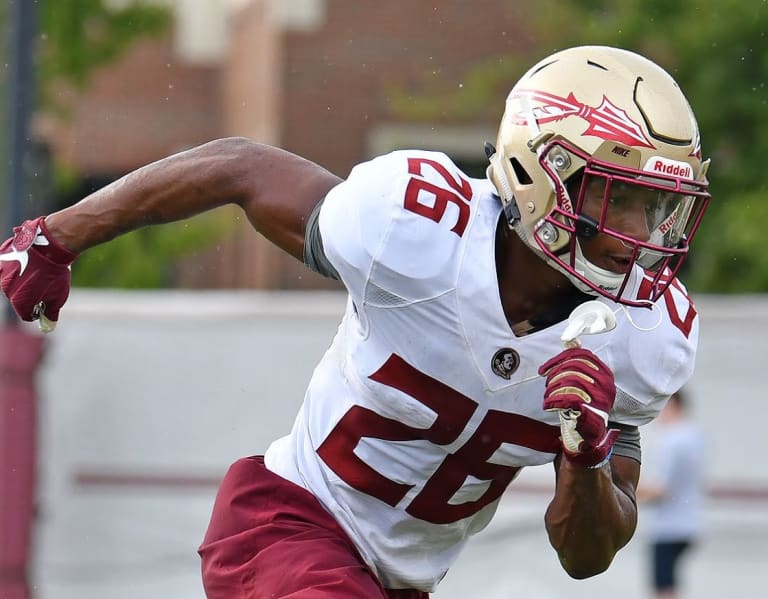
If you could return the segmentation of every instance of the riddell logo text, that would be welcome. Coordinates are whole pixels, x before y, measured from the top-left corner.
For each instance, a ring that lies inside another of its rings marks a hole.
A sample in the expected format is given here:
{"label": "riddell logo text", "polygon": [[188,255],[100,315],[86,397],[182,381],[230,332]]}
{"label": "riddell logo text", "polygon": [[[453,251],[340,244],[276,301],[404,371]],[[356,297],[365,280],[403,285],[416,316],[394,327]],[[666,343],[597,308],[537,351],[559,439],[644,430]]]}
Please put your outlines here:
{"label": "riddell logo text", "polygon": [[655,172],[688,179],[692,178],[692,169],[689,165],[664,162],[661,160],[655,160],[651,169]]}
{"label": "riddell logo text", "polygon": [[665,234],[672,228],[677,220],[677,216],[678,212],[676,208],[670,215],[666,220],[659,225],[658,229],[660,233]]}

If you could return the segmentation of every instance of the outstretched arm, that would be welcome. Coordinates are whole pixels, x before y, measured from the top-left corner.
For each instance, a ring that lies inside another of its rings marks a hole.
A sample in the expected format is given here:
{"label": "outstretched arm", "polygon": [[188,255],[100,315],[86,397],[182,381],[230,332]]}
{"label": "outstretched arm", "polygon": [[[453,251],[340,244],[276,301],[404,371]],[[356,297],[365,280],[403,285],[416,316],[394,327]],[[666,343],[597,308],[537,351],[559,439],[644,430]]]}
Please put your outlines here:
{"label": "outstretched arm", "polygon": [[278,246],[295,257],[302,258],[305,222],[312,209],[341,179],[314,163],[278,148],[256,143],[244,138],[224,138],[168,157],[141,168],[90,195],[75,205],[48,216],[45,221],[51,235],[65,247],[76,253],[140,227],[180,220],[225,204],[236,204],[242,208],[255,228]]}
{"label": "outstretched arm", "polygon": [[70,281],[70,265],[80,252],[140,227],[180,220],[228,204],[235,204],[241,207],[254,227],[280,248],[297,258],[302,259],[306,221],[315,206],[340,179],[316,164],[280,149],[256,143],[243,138],[228,138],[214,141],[163,159],[141,168],[90,195],[75,205],[50,215],[26,222],[14,229],[14,235],[0,246],[0,286],[21,318],[25,320],[39,319],[42,331],[53,331],[61,308],[68,297]]}
{"label": "outstretched arm", "polygon": [[568,574],[575,578],[587,578],[607,570],[617,551],[631,539],[637,523],[637,510],[635,494],[639,478],[640,464],[633,459],[614,455],[609,464],[596,468],[588,468],[576,463],[561,455],[555,462],[556,476],[556,488],[555,495],[546,512],[545,522],[551,544],[557,551],[561,564]]}

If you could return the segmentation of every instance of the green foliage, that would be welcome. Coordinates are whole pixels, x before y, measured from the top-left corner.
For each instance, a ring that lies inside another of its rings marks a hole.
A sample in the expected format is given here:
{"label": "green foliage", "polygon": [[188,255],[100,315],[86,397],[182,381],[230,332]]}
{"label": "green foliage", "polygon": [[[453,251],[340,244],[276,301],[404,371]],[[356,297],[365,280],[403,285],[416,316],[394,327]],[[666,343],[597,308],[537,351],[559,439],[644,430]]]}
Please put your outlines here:
{"label": "green foliage", "polygon": [[[754,191],[741,194],[737,201],[724,202],[717,214],[718,222],[716,240],[708,245],[697,237],[693,243],[691,263],[693,267],[685,278],[689,288],[729,293],[764,292],[768,289],[768,252],[761,251],[765,238],[764,223],[768,223],[768,202],[765,187]],[[725,251],[712,251],[719,246],[728,249]]]}
{"label": "green foliage", "polygon": [[172,286],[174,282],[174,261],[208,247],[227,234],[232,232],[238,223],[230,211],[223,210],[198,216],[185,221],[137,230],[89,250],[82,255],[73,266],[73,285],[83,287],[113,287],[137,289],[144,288],[158,288]]}
{"label": "green foliage", "polygon": [[38,64],[43,106],[58,108],[55,98],[56,86],[63,83],[82,88],[95,68],[115,61],[135,40],[166,32],[171,22],[171,14],[166,7],[139,1],[116,3],[103,0],[72,0],[60,1],[48,0],[41,3],[40,19],[40,42]]}
{"label": "green foliage", "polygon": [[385,95],[389,98],[388,107],[398,120],[419,121],[428,120],[433,121],[440,116],[445,116],[453,120],[474,120],[487,116],[496,118],[500,113],[497,97],[505,98],[509,80],[514,81],[520,74],[524,61],[511,57],[498,57],[472,67],[457,88],[452,81],[449,85],[445,80],[429,76],[413,84],[411,89],[405,89],[401,83],[393,83],[385,86]]}
{"label": "green foliage", "polygon": [[[139,0],[127,0],[118,3],[105,0],[48,0],[40,4],[39,24],[38,72],[41,108],[67,119],[67,107],[56,101],[61,86],[84,89],[95,69],[105,66],[116,60],[135,42],[146,37],[160,35],[168,31],[172,16],[168,7]],[[174,264],[179,259],[211,245],[218,239],[234,229],[236,222],[228,210],[161,227],[142,229],[90,250],[80,257],[73,267],[73,282],[74,286],[93,287],[151,288],[170,286],[174,283]],[[79,175],[68,166],[57,164],[55,168],[58,195],[68,195],[80,186]]]}

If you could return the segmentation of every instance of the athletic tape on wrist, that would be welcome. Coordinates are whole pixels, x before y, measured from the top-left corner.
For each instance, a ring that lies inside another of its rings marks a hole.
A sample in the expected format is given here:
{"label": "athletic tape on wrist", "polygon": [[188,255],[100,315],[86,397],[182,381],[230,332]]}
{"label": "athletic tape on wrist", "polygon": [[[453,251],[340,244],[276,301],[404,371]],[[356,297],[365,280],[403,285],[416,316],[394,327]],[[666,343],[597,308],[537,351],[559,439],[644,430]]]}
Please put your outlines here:
{"label": "athletic tape on wrist", "polygon": [[613,452],[613,448],[612,446],[605,458],[600,462],[596,464],[591,466],[587,466],[587,468],[592,469],[596,469],[601,468],[607,464],[608,464],[611,458]]}

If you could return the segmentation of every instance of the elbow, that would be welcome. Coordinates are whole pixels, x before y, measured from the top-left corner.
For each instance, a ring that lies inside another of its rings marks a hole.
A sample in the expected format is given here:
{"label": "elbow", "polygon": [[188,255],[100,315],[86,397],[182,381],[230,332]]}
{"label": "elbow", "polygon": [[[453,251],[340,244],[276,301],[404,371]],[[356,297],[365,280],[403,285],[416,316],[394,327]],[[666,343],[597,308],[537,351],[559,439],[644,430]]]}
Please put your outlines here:
{"label": "elbow", "polygon": [[592,535],[573,535],[560,528],[548,526],[549,539],[563,569],[571,578],[580,580],[590,578],[605,572],[609,567],[619,549],[624,543],[618,542],[610,530],[604,528],[592,529]]}
{"label": "elbow", "polygon": [[281,151],[274,147],[258,142],[246,137],[224,137],[208,142],[199,148],[201,158],[200,171],[210,173],[207,181],[218,197],[226,198],[226,202],[243,207],[264,193],[264,181],[269,179],[268,172],[274,165]]}
{"label": "elbow", "polygon": [[218,155],[231,156],[241,159],[246,156],[253,153],[263,153],[269,146],[243,136],[232,136],[215,139],[203,145]]}
{"label": "elbow", "polygon": [[561,566],[570,577],[578,580],[594,577],[607,571],[617,553],[625,543],[608,542],[606,538],[606,544],[599,543],[594,540],[590,542],[583,542],[576,545],[555,547]]}
{"label": "elbow", "polygon": [[571,578],[579,580],[590,578],[603,573],[609,568],[612,559],[602,562],[578,563],[578,560],[569,561],[561,556],[560,562],[564,570]]}

